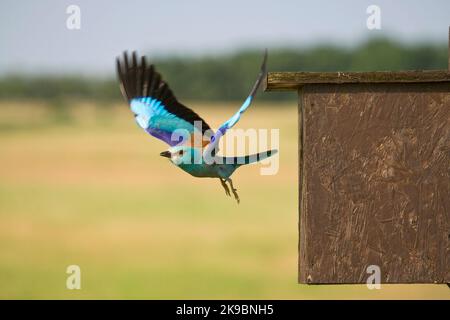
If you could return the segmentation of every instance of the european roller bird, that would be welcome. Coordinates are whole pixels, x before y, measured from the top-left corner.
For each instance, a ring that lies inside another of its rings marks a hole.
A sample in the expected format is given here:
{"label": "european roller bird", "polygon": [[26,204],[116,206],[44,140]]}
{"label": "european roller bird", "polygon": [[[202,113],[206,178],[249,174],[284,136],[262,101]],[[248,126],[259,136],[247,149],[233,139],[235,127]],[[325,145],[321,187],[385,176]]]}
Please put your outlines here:
{"label": "european roller bird", "polygon": [[117,58],[117,71],[122,94],[129,104],[138,125],[149,134],[163,141],[169,145],[168,150],[161,152],[160,155],[167,158],[175,165],[192,176],[202,178],[218,178],[227,195],[231,197],[231,191],[239,204],[240,199],[230,177],[236,169],[242,166],[262,160],[276,154],[277,150],[271,150],[251,155],[236,157],[227,157],[217,155],[220,138],[238,122],[241,116],[251,104],[259,87],[266,73],[267,50],[266,49],[258,77],[246,100],[235,114],[221,125],[217,131],[213,132],[209,125],[196,113],[178,101],[167,84],[155,69],[154,65],[148,65],[144,56],[139,59],[134,51],[130,59],[125,51],[122,58]]}

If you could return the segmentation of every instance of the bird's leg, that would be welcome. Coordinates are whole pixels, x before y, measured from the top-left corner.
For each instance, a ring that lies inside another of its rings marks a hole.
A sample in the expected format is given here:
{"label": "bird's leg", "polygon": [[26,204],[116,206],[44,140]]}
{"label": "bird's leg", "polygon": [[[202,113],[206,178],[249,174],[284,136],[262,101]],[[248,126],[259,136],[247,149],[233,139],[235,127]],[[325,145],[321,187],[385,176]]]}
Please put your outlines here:
{"label": "bird's leg", "polygon": [[225,190],[227,196],[231,196],[230,191],[226,183],[226,180],[221,178],[219,178],[219,179],[221,183],[221,184]]}
{"label": "bird's leg", "polygon": [[237,193],[237,189],[234,188],[232,181],[229,177],[227,180],[229,183],[234,196],[238,204],[240,203],[240,199]]}

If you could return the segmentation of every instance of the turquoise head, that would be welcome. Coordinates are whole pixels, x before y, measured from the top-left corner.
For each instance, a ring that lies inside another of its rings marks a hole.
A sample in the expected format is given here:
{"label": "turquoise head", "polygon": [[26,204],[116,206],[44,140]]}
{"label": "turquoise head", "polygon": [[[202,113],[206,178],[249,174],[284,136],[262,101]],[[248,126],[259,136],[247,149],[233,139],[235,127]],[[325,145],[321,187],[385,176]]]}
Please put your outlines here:
{"label": "turquoise head", "polygon": [[194,164],[198,164],[202,163],[202,156],[201,149],[197,148],[194,148],[190,146],[174,146],[165,151],[160,153],[161,156],[169,158],[171,162],[177,166],[189,165]]}

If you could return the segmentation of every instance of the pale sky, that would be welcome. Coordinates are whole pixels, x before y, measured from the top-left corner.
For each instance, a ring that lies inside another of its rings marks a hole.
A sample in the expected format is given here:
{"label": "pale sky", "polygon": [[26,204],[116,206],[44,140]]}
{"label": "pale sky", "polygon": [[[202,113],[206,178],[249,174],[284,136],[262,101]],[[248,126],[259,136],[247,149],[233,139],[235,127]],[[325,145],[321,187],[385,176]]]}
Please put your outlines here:
{"label": "pale sky", "polygon": [[[124,50],[137,50],[151,55],[178,54],[204,55],[231,51],[247,47],[265,47],[292,46],[298,47],[331,41],[343,45],[354,45],[373,36],[381,35],[392,36],[404,42],[427,41],[447,43],[450,20],[450,0],[390,0],[341,0],[337,1],[313,0],[271,0],[232,0],[222,1],[202,0],[124,1],[90,0],[0,0],[0,76],[10,72],[35,73],[43,72],[50,73],[68,72],[105,75],[114,72],[114,58]],[[367,8],[371,3],[381,7],[381,30],[369,31],[366,26]],[[66,26],[66,8],[72,4],[81,7],[81,30],[69,30]]]}

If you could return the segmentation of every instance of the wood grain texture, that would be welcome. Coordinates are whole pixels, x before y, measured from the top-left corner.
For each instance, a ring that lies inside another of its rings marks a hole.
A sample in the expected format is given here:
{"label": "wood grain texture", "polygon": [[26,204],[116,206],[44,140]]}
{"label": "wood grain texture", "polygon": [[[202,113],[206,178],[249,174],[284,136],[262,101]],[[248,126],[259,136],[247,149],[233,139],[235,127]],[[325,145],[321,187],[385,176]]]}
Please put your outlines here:
{"label": "wood grain texture", "polygon": [[276,91],[297,90],[302,86],[308,84],[325,84],[348,83],[406,83],[429,82],[450,82],[450,72],[447,70],[433,70],[429,71],[412,71],[390,72],[269,72],[265,84],[265,91]]}
{"label": "wood grain texture", "polygon": [[450,283],[450,82],[439,83],[383,84],[330,84],[304,85],[299,92],[300,152],[300,164],[299,283],[365,283],[368,276],[365,269],[370,265],[378,265],[381,269],[382,283]]}

